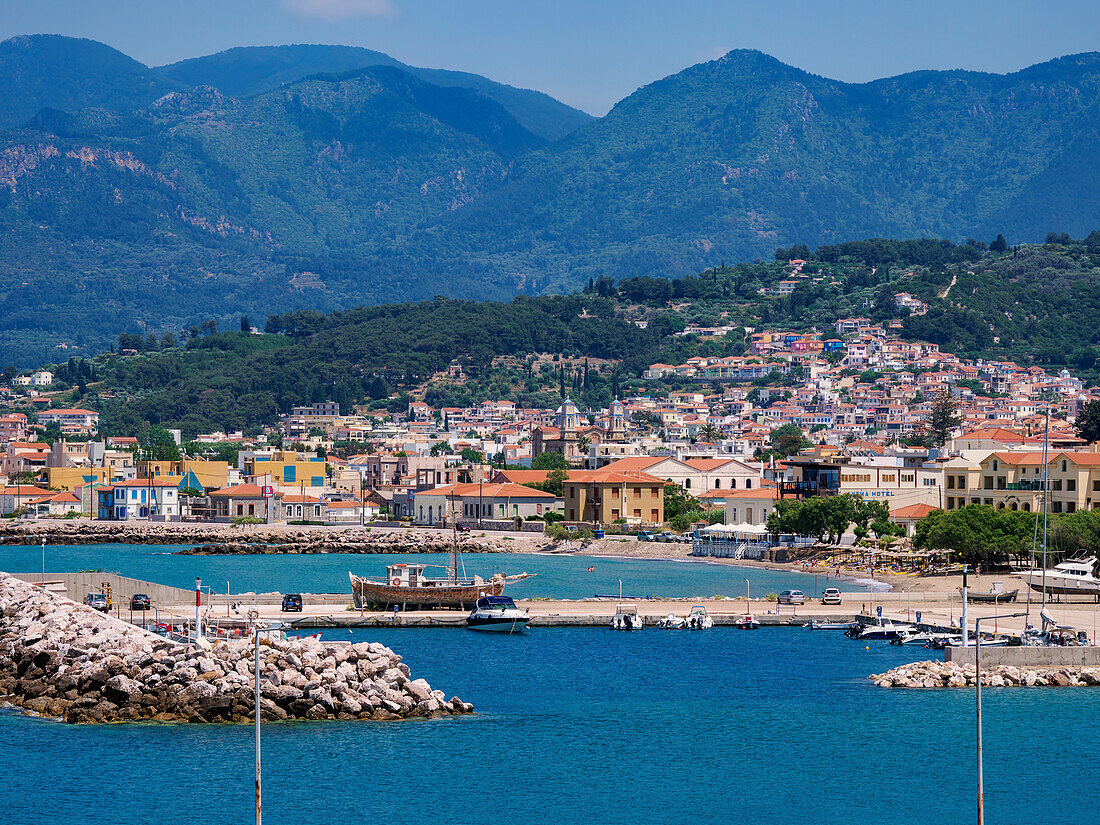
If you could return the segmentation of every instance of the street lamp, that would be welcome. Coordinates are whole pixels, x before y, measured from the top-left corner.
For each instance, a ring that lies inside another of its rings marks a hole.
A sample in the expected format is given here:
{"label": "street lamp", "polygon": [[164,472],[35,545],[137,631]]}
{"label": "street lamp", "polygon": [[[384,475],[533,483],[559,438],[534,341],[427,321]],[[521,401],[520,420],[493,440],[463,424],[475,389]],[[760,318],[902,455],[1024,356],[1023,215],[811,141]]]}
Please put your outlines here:
{"label": "street lamp", "polygon": [[975,674],[976,696],[976,748],[977,770],[977,825],[984,825],[984,798],[982,722],[980,652],[981,648],[980,622],[989,619],[1006,619],[1027,616],[1022,612],[980,617],[975,619]]}
{"label": "street lamp", "polygon": [[44,536],[41,543],[42,561],[42,574],[41,583],[44,590],[45,580],[45,554],[46,540]]}
{"label": "street lamp", "polygon": [[256,620],[253,627],[254,639],[254,712],[255,744],[255,825],[261,825],[262,811],[261,776],[261,710],[260,687],[260,665],[259,636],[261,628],[266,625]]}

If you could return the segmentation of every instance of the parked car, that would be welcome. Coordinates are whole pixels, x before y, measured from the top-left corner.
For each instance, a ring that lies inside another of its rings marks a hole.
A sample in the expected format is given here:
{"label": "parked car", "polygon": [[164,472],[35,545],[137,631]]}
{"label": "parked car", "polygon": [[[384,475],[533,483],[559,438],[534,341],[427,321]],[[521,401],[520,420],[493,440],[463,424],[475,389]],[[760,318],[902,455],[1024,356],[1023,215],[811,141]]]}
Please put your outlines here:
{"label": "parked car", "polygon": [[301,594],[284,594],[282,601],[281,610],[284,612],[302,612],[303,606],[303,600]]}
{"label": "parked car", "polygon": [[96,610],[106,613],[109,608],[108,600],[105,594],[101,593],[90,593],[84,598],[84,603]]}
{"label": "parked car", "polygon": [[678,535],[668,531],[664,531],[656,535],[655,540],[662,542],[679,542],[680,538]]}
{"label": "parked car", "polygon": [[640,531],[637,535],[637,540],[640,541],[650,542],[657,541],[656,534],[651,531]]}
{"label": "parked car", "polygon": [[470,525],[464,522],[456,523],[456,528],[457,532],[464,533],[469,533],[471,529]]}
{"label": "parked car", "polygon": [[145,594],[134,594],[130,600],[130,609],[144,611],[151,609],[151,602],[149,596]]}
{"label": "parked car", "polygon": [[836,587],[831,587],[824,590],[822,594],[821,601],[822,605],[837,605],[841,604],[841,593]]}
{"label": "parked car", "polygon": [[795,605],[804,605],[806,600],[804,593],[799,590],[785,590],[778,595],[778,604]]}

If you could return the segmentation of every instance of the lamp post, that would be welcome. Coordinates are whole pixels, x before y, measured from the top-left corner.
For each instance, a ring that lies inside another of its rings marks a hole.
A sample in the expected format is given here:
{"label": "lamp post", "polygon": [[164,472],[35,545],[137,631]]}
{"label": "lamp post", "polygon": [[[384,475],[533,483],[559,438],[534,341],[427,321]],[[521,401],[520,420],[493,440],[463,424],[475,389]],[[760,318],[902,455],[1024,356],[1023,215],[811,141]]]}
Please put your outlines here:
{"label": "lamp post", "polygon": [[259,636],[262,623],[256,621],[253,628],[254,636],[254,717],[255,739],[255,825],[261,825],[262,814],[261,773],[261,716]]}
{"label": "lamp post", "polygon": [[751,614],[750,591],[750,583],[748,578],[745,579],[746,585],[746,614]]}
{"label": "lamp post", "polygon": [[44,589],[45,582],[45,554],[46,540],[47,539],[43,538],[41,543],[42,563],[42,575],[41,582]]}
{"label": "lamp post", "polygon": [[982,716],[981,693],[980,648],[981,650],[980,622],[989,619],[1006,619],[1027,616],[1022,611],[1018,613],[979,617],[975,619],[975,674],[976,696],[976,751],[977,811],[977,825],[984,825],[984,795],[983,762]]}

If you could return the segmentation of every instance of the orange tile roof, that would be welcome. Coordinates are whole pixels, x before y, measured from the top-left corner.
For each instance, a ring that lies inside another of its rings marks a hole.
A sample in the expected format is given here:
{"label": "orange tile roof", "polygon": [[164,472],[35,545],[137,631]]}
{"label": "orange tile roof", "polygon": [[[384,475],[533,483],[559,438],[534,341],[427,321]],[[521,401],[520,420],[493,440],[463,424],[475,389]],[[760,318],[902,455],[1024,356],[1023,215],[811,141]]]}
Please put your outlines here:
{"label": "orange tile roof", "polygon": [[892,518],[915,518],[920,519],[940,509],[924,503],[919,503],[892,510],[890,514]]}
{"label": "orange tile roof", "polygon": [[594,483],[598,484],[611,483],[629,484],[639,482],[663,484],[663,480],[655,476],[642,472],[616,472],[606,467],[600,470],[571,472],[565,483]]}

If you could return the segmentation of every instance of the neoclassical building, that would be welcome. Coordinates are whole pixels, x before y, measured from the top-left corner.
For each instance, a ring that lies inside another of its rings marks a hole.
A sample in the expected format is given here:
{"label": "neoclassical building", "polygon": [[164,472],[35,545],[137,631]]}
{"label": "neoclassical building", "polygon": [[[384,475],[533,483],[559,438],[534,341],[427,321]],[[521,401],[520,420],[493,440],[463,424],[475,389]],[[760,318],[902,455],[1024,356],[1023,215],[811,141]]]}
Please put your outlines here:
{"label": "neoclassical building", "polygon": [[626,440],[626,423],[624,406],[618,399],[614,400],[608,410],[606,426],[582,424],[582,415],[571,399],[566,398],[555,412],[555,427],[538,427],[532,431],[532,457],[545,452],[558,452],[564,455],[570,466],[579,467],[583,465],[587,450],[587,446],[611,442],[621,442]]}

